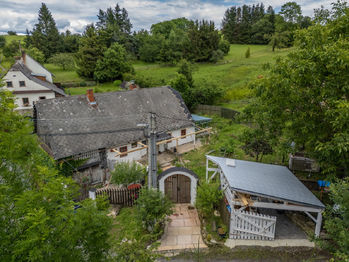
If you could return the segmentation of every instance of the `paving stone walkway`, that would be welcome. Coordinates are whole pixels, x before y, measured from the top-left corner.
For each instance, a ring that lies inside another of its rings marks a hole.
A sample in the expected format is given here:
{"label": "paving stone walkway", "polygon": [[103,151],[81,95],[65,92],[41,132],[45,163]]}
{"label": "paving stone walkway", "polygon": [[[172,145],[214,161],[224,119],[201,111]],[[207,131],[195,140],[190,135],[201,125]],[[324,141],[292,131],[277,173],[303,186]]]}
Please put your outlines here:
{"label": "paving stone walkway", "polygon": [[207,248],[202,239],[200,232],[200,221],[196,209],[189,209],[190,204],[176,204],[174,208],[174,213],[170,217],[171,221],[165,228],[164,234],[161,240],[161,244],[158,249],[160,251],[164,251],[186,249],[190,249],[199,248]]}

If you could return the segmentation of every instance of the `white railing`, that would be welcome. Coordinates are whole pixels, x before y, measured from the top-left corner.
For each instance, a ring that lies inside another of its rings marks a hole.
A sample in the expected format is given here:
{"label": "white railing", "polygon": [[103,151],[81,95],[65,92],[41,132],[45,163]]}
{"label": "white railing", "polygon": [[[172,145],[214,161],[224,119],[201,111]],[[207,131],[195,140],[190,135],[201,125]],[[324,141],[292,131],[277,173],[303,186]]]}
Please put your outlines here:
{"label": "white railing", "polygon": [[275,235],[276,217],[257,213],[253,212],[234,210],[233,209],[231,213],[230,234],[230,239],[241,239],[264,240],[274,240]]}

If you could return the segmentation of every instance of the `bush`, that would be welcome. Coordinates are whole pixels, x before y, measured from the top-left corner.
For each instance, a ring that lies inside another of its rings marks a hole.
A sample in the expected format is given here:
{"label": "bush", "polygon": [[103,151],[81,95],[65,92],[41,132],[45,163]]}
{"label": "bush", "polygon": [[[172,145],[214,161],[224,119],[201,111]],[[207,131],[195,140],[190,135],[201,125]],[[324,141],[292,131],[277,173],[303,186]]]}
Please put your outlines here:
{"label": "bush", "polygon": [[222,192],[219,188],[219,183],[215,183],[213,182],[209,183],[205,182],[199,186],[197,190],[196,206],[200,212],[201,212],[204,217],[211,217],[213,213],[213,212],[218,206],[220,201],[223,197],[223,193]]}
{"label": "bush", "polygon": [[224,54],[222,50],[218,49],[219,50],[214,50],[212,53],[212,55],[210,59],[210,62],[216,63],[217,62],[220,60],[222,60],[224,58]]}
{"label": "bush", "polygon": [[245,53],[245,58],[249,58],[250,56],[250,49],[249,46]]}
{"label": "bush", "polygon": [[113,83],[114,86],[119,87],[121,84],[121,80],[115,80]]}
{"label": "bush", "polygon": [[114,169],[111,173],[111,183],[119,185],[127,185],[131,183],[139,182],[145,177],[146,171],[145,169],[135,162],[121,162],[116,164]]}
{"label": "bush", "polygon": [[324,242],[333,253],[337,261],[348,261],[349,259],[349,195],[349,179],[348,177],[344,179],[336,181],[336,183],[331,184],[330,189],[330,199],[333,201],[334,205],[328,205],[324,214],[324,226],[330,238],[330,241]]}
{"label": "bush", "polygon": [[2,49],[6,44],[6,38],[2,35],[0,35],[0,49]]}
{"label": "bush", "polygon": [[147,189],[145,188],[141,190],[140,195],[136,202],[138,217],[139,221],[148,232],[153,233],[158,233],[160,232],[166,217],[167,216],[172,214],[173,212],[172,210],[173,204],[163,193],[157,190],[153,189]]}
{"label": "bush", "polygon": [[219,43],[219,47],[218,45],[219,50],[220,50],[225,54],[223,55],[227,55],[229,53],[230,49],[230,43],[226,40],[222,39]]}
{"label": "bush", "polygon": [[135,83],[139,85],[142,88],[148,88],[156,86],[156,83],[154,79],[149,77],[146,77],[142,75],[138,75],[134,76]]}
{"label": "bush", "polygon": [[80,87],[86,87],[87,86],[86,82],[82,81],[81,83],[80,81],[80,85],[79,83]]}
{"label": "bush", "polygon": [[123,80],[125,81],[129,81],[134,80],[135,76],[133,74],[129,73],[124,73],[122,77]]}

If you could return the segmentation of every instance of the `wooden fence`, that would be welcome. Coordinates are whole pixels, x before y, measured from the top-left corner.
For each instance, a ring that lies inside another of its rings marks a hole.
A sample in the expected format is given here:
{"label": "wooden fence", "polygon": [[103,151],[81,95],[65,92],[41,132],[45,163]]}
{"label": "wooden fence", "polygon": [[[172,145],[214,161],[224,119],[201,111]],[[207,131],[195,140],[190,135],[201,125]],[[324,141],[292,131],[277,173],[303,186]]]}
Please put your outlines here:
{"label": "wooden fence", "polygon": [[126,206],[132,206],[135,204],[135,200],[138,198],[140,190],[139,188],[134,189],[120,188],[101,188],[96,190],[96,196],[100,196],[104,195],[108,196],[108,198],[111,204],[116,204]]}
{"label": "wooden fence", "polygon": [[224,118],[231,119],[235,119],[236,116],[240,114],[240,112],[228,108],[220,107],[222,106],[203,105],[197,105],[195,112],[199,113],[208,114],[208,115],[212,114],[217,115]]}

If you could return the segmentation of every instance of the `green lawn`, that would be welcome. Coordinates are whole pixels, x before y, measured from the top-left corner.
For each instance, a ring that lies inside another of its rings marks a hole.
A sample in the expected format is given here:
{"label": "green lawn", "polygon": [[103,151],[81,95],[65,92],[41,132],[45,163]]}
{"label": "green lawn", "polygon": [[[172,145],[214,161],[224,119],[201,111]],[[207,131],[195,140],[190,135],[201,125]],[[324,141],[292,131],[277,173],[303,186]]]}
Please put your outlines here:
{"label": "green lawn", "polygon": [[44,66],[52,73],[54,74],[54,81],[63,83],[66,82],[82,82],[86,80],[80,77],[79,76],[75,70],[64,70],[60,67],[52,64],[45,64]]}
{"label": "green lawn", "polygon": [[119,91],[122,89],[118,86],[116,86],[112,83],[104,83],[96,86],[82,87],[78,87],[66,88],[65,91],[67,94],[72,95],[79,95],[86,94],[86,90],[89,89],[93,89],[95,93],[111,92],[115,91]]}

